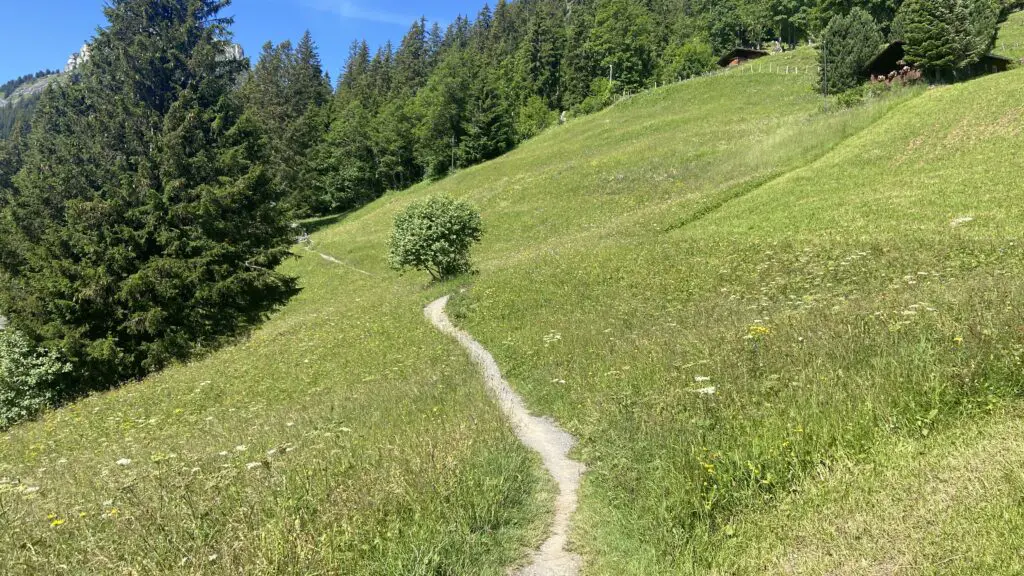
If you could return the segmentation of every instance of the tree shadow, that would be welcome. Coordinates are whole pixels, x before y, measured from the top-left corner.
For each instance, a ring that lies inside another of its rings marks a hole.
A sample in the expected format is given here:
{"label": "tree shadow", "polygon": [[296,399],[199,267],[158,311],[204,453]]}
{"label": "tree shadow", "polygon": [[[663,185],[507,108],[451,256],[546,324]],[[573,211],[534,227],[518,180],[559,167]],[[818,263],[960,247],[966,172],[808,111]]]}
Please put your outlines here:
{"label": "tree shadow", "polygon": [[339,223],[345,220],[353,212],[349,211],[344,213],[301,220],[296,223],[298,229],[308,234],[312,234],[322,229]]}

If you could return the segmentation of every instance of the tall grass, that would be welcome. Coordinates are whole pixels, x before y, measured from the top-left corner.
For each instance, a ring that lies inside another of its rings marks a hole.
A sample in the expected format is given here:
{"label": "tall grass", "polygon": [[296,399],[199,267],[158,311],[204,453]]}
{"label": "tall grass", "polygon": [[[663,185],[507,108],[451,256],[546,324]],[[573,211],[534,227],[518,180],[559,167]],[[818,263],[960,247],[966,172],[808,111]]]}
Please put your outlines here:
{"label": "tall grass", "polygon": [[[1021,246],[1020,71],[949,87],[898,92],[848,111],[826,111],[806,75],[754,74],[741,69],[635,95],[598,114],[550,130],[504,157],[437,182],[387,196],[314,235],[315,246],[346,264],[337,267],[307,253],[287,267],[304,279],[304,294],[248,341],[204,360],[76,405],[0,437],[1,558],[7,573],[35,573],[79,565],[92,572],[438,574],[499,573],[540,539],[551,490],[490,403],[471,366],[454,345],[430,331],[419,309],[436,294],[468,288],[450,304],[454,318],[493,352],[510,381],[538,413],[553,416],[580,438],[578,456],[589,465],[573,539],[593,574],[812,572],[821,549],[837,545],[835,572],[929,571],[950,548],[934,536],[893,560],[886,537],[908,539],[925,523],[937,534],[960,535],[979,491],[945,490],[948,509],[917,509],[908,504],[937,487],[962,487],[979,477],[1005,502],[1013,501],[1013,465],[1021,460],[1011,422],[1022,388]],[[386,270],[384,241],[395,213],[410,202],[443,191],[480,207],[487,230],[476,259],[480,273],[440,287]],[[991,510],[973,517],[980,540],[951,567],[1012,572],[1018,543]],[[868,531],[857,543],[816,531],[858,525],[858,502],[870,496],[877,505],[912,511],[914,520]],[[814,55],[806,50],[771,57],[771,64],[810,66]],[[948,460],[961,472],[944,484],[931,474]],[[976,435],[954,443],[960,431],[993,436],[982,450]],[[896,481],[903,499],[877,497]],[[973,454],[981,458],[977,475],[963,472]],[[990,468],[984,455],[1007,454]],[[883,466],[903,474],[872,473]]]}
{"label": "tall grass", "polygon": [[[1021,287],[1013,280],[1021,264],[1014,190],[1020,189],[1018,72],[931,91],[904,91],[848,111],[824,111],[807,78],[739,72],[672,86],[626,100],[605,112],[543,135],[504,158],[432,185],[389,197],[322,238],[368,266],[381,247],[374,234],[398,207],[419,196],[441,191],[470,199],[482,208],[489,231],[480,255],[480,275],[465,281],[470,290],[451,304],[458,321],[493,351],[512,382],[541,413],[551,414],[581,438],[579,454],[589,465],[576,537],[593,573],[706,573],[728,563],[717,553],[726,545],[752,545],[757,534],[739,532],[748,514],[761,515],[824,474],[889,453],[900,443],[916,443],[996,411],[1019,395],[1020,315],[1013,304]],[[995,539],[984,552],[1005,559],[1013,548]],[[777,56],[809,63],[809,52]],[[713,385],[714,395],[697,392]]]}
{"label": "tall grass", "polygon": [[422,319],[422,283],[412,279],[384,284],[300,250],[300,258],[285,267],[302,278],[303,294],[247,341],[210,357],[49,414],[40,422],[19,426],[0,437],[0,573],[30,575],[71,571],[90,574],[374,574],[503,573],[504,567],[522,559],[524,549],[538,541],[550,490],[532,457],[520,447],[479,384],[477,374],[457,347],[437,337]]}

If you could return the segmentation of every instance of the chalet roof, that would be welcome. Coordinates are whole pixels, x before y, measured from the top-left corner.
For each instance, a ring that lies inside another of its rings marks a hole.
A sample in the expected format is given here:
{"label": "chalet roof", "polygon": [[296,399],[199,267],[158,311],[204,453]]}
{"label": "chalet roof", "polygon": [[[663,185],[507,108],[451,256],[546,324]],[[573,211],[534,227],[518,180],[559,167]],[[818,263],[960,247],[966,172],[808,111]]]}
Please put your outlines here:
{"label": "chalet roof", "polygon": [[750,60],[760,58],[769,55],[769,52],[761,50],[746,48],[736,48],[723,55],[718,61],[718,65],[723,67],[728,65],[736,59],[741,59]]}
{"label": "chalet roof", "polygon": [[863,72],[865,75],[884,74],[896,69],[897,63],[903,59],[905,55],[905,42],[902,40],[896,40],[886,46],[864,66]]}
{"label": "chalet roof", "polygon": [[1018,60],[1008,57],[991,53],[982,57],[982,60],[995,61],[1003,62],[1008,63],[1016,63]]}

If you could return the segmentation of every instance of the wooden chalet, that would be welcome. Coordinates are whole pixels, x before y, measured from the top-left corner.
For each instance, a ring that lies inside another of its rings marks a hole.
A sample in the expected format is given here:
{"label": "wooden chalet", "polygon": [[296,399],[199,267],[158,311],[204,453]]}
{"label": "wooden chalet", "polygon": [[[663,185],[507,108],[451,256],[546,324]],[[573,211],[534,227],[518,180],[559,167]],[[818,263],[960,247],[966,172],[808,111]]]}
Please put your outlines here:
{"label": "wooden chalet", "polygon": [[769,52],[761,50],[745,48],[735,48],[721,57],[718,61],[719,67],[728,67],[740,65],[748,61],[757,59],[769,55]]}

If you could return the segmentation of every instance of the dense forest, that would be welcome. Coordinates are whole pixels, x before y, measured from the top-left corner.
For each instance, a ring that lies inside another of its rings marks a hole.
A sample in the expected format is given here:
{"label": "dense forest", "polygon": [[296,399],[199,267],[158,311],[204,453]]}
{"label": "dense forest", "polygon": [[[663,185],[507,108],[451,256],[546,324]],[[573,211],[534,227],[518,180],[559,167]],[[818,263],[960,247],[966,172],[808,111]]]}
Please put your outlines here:
{"label": "dense forest", "polygon": [[[0,142],[0,307],[18,333],[40,350],[57,351],[71,369],[53,373],[53,381],[33,384],[51,398],[64,398],[138,377],[211,346],[251,326],[294,293],[295,281],[275,271],[294,239],[289,223],[300,218],[349,210],[392,190],[494,158],[566,116],[598,111],[620,94],[697,75],[713,68],[716,56],[738,45],[790,44],[818,38],[834,20],[833,33],[861,29],[872,44],[893,33],[901,1],[773,0],[502,0],[471,18],[459,17],[446,27],[416,20],[400,42],[373,49],[357,40],[334,87],[308,33],[297,43],[266,44],[255,66],[231,54],[231,20],[222,15],[230,0],[120,0],[104,8],[108,23],[91,42],[91,60],[44,91],[28,124],[29,107],[0,118],[11,136]],[[990,0],[907,0],[918,14],[996,14],[1010,7]],[[983,46],[987,33],[964,34],[964,45]],[[14,395],[38,405],[38,394],[27,387]],[[923,20],[903,19],[913,33]],[[20,401],[0,398],[1,409]]]}
{"label": "dense forest", "polygon": [[[316,215],[349,209],[383,193],[496,157],[567,115],[591,113],[609,104],[617,95],[698,75],[714,67],[715,57],[737,46],[763,46],[770,41],[780,48],[820,38],[832,20],[856,10],[869,16],[883,37],[903,32],[894,29],[901,0],[838,1],[832,0],[698,0],[691,2],[671,0],[500,0],[492,9],[485,5],[475,18],[459,17],[444,29],[423,19],[414,23],[397,47],[388,43],[373,52],[365,42],[354,42],[333,96],[326,85],[312,91],[306,82],[292,83],[295,74],[310,78],[321,70],[308,34],[295,50],[290,44],[266,45],[246,89],[249,106],[268,128],[286,127],[275,151],[277,180],[287,189],[287,204],[295,215]],[[943,3],[957,5],[970,14],[1008,12],[1012,4],[986,0],[922,0],[923,10],[944,11]]]}
{"label": "dense forest", "polygon": [[[20,97],[14,102],[0,104],[0,140],[4,140],[10,137],[16,126],[20,123],[27,125],[30,121],[41,95],[39,92]],[[58,74],[57,70],[44,70],[31,74],[27,74],[0,85],[0,102],[8,98],[19,88],[26,84],[38,79]]]}
{"label": "dense forest", "polygon": [[19,99],[16,103],[0,106],[0,150],[4,146],[3,141],[9,139],[15,131],[15,127],[20,125],[26,127],[30,125],[32,117],[42,94],[32,94]]}

